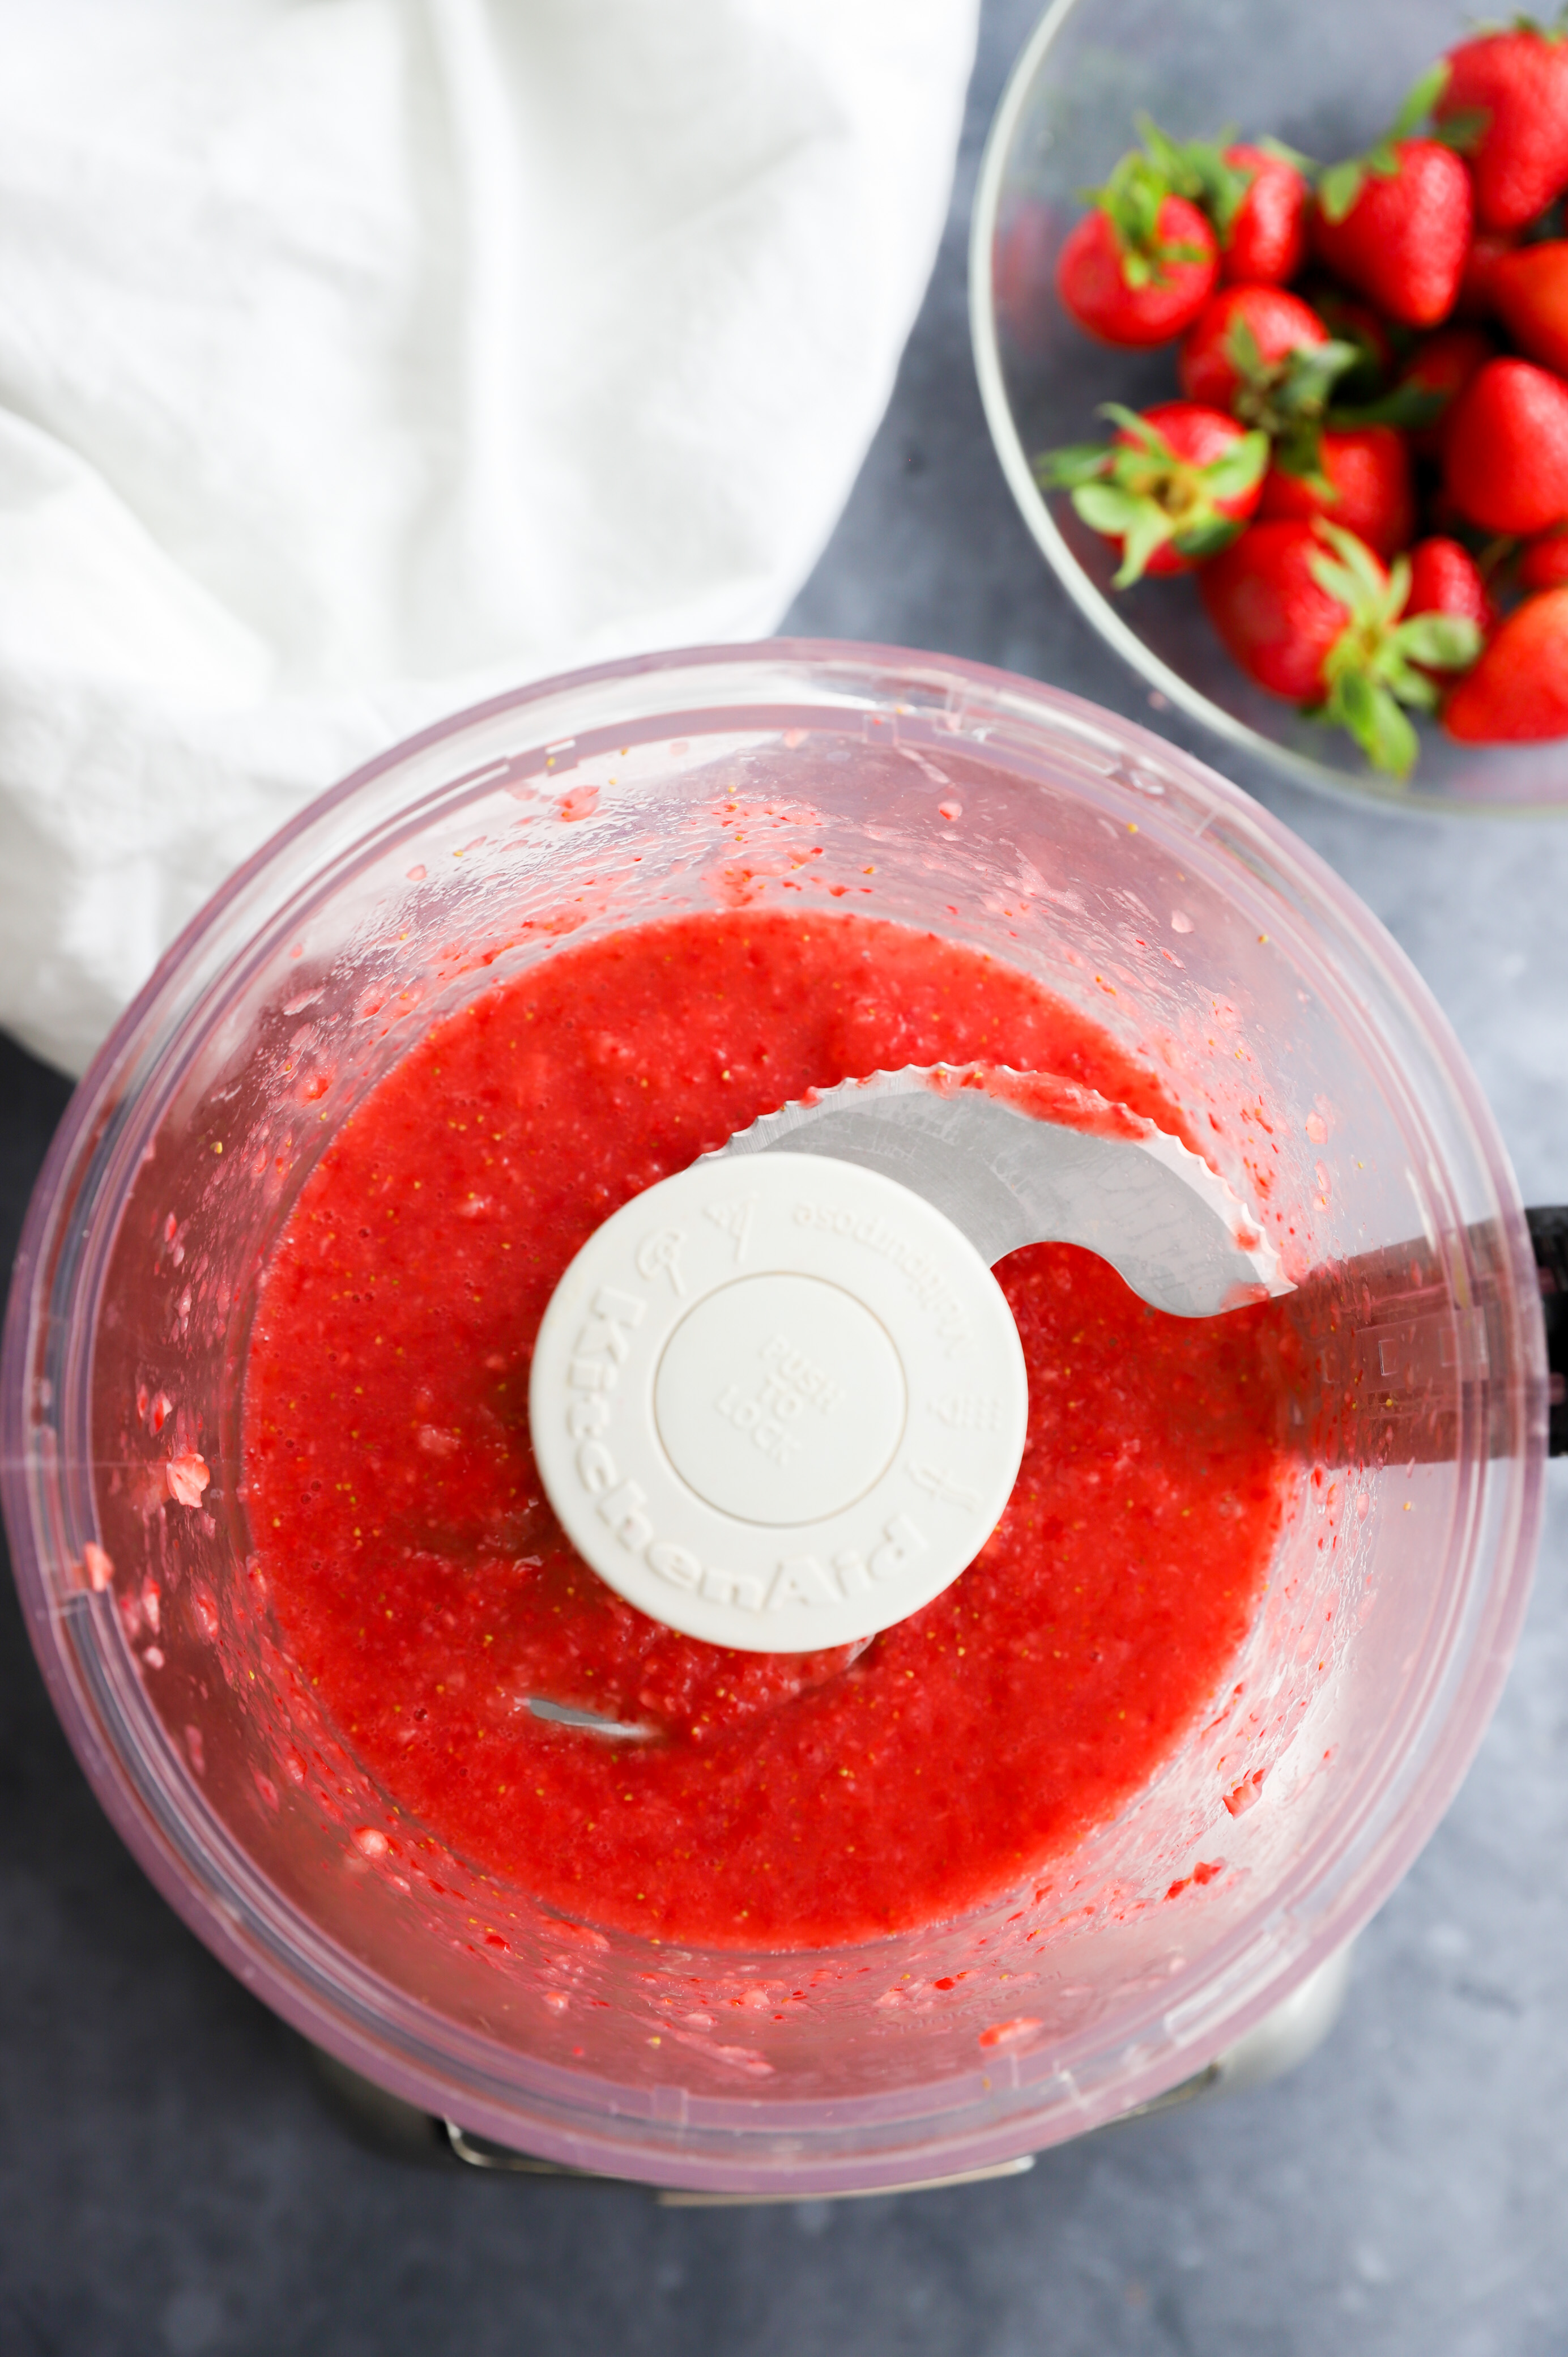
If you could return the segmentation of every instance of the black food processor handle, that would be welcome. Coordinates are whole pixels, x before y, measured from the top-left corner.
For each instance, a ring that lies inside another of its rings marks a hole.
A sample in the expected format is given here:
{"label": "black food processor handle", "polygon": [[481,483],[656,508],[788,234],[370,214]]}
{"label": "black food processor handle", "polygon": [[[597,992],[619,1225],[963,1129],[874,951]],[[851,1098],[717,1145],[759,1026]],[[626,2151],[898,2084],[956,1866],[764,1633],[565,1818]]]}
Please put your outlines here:
{"label": "black food processor handle", "polygon": [[[1487,1416],[1487,1453],[1507,1453],[1517,1442],[1505,1394],[1493,1380],[1511,1355],[1503,1308],[1509,1288],[1498,1229],[1484,1223],[1470,1228],[1464,1269],[1444,1265],[1421,1238],[1374,1251],[1314,1272],[1275,1307],[1283,1329],[1294,1329],[1296,1353],[1285,1374],[1292,1422],[1303,1451],[1329,1463],[1447,1462],[1460,1453],[1462,1426],[1476,1412]],[[1541,1286],[1550,1365],[1550,1452],[1568,1454],[1568,1206],[1526,1211]]]}
{"label": "black food processor handle", "polygon": [[1550,1404],[1549,1447],[1551,1454],[1568,1454],[1568,1207],[1528,1209],[1526,1213],[1539,1274],[1550,1365]]}

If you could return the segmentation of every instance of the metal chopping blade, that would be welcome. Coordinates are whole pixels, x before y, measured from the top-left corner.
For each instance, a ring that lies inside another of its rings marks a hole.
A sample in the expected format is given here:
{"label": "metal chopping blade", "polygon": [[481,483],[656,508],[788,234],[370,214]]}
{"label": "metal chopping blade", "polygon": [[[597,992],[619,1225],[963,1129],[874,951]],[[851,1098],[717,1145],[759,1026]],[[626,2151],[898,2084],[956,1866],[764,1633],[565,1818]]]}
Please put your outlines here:
{"label": "metal chopping blade", "polygon": [[705,1160],[773,1152],[816,1154],[861,1165],[892,1178],[945,1214],[992,1265],[1027,1243],[1058,1242],[1079,1244],[1107,1260],[1146,1303],[1176,1316],[1201,1318],[1294,1288],[1244,1204],[1202,1158],[1147,1121],[1090,1092],[1050,1077],[972,1065],[902,1070],[838,1085],[762,1117]]}

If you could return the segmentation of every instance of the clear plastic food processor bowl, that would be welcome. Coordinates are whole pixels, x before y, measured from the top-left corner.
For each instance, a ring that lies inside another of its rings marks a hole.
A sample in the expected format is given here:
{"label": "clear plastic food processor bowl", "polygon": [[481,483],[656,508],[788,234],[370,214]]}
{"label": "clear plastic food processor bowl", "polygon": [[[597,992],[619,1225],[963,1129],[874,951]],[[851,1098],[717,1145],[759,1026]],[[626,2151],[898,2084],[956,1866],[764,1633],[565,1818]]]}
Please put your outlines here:
{"label": "clear plastic food processor bowl", "polygon": [[[1065,694],[951,661],[881,650],[784,644],[674,655],[584,673],[483,706],[396,749],[324,798],[236,876],[176,945],[91,1069],[63,1123],[32,1205],[10,1307],[4,1365],[5,1506],[20,1586],[54,1704],[106,1810],[171,1904],[241,1978],[312,2040],[383,2085],[476,2133],[561,2163],[688,2188],[799,2193],[897,2185],[993,2163],[1081,2132],[1184,2081],[1289,1995],[1366,1920],[1427,1837],[1468,1763],[1499,1689],[1524,1605],[1537,1532],[1546,1414],[1543,1346],[1528,1232],[1498,1135],[1444,1019],[1392,942],[1326,869],[1248,799],[1156,739]],[[292,1694],[248,1536],[237,1449],[247,1333],[267,1252],[324,1143],[432,1020],[561,944],[660,914],[746,907],[869,914],[934,931],[1020,966],[1147,1056],[1212,1138],[1215,1165],[1249,1200],[1265,1147],[1291,1274],[1342,1267],[1320,1338],[1322,1387],[1348,1404],[1301,1468],[1265,1598],[1230,1690],[1118,1820],[977,1917],[867,1945],[796,1953],[682,1951],[572,1921],[416,1839],[338,1731]],[[211,1469],[204,1494],[178,1470],[188,1453]]]}

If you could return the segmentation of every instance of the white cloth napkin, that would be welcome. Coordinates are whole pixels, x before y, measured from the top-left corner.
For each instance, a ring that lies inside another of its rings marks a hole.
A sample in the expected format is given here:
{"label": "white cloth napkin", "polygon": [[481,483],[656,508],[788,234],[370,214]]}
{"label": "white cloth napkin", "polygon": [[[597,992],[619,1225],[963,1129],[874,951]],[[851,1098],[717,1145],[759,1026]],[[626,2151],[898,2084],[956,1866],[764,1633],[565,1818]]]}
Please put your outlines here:
{"label": "white cloth napkin", "polygon": [[974,32],[974,0],[0,0],[0,1021],[44,1057],[79,1071],[169,940],[227,872],[304,802],[368,755],[448,709],[555,670],[660,645],[767,634],[830,533],[883,410],[941,231]]}

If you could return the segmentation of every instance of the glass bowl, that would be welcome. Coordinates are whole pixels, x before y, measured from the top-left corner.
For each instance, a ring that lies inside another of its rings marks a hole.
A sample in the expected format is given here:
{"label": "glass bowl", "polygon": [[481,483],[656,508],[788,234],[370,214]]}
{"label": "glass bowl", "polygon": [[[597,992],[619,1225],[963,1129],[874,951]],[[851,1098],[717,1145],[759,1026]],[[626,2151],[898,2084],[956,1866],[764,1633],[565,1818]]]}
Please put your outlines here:
{"label": "glass bowl", "polygon": [[1270,133],[1324,160],[1360,152],[1385,125],[1421,71],[1466,29],[1462,9],[1434,9],[1428,0],[1316,0],[1310,8],[1259,0],[1058,0],[1040,20],[1015,66],[991,131],[978,183],[972,231],[970,294],[972,342],[985,411],[1004,471],[1026,522],[1060,584],[1091,624],[1155,693],[1213,732],[1222,748],[1297,783],[1402,808],[1543,814],[1568,807],[1568,739],[1509,748],[1460,746],[1423,721],[1419,760],[1404,785],[1376,774],[1345,732],[1314,724],[1251,683],[1214,636],[1191,578],[1144,580],[1124,593],[1112,590],[1112,550],[1078,520],[1066,493],[1042,493],[1032,470],[1037,454],[1109,433],[1095,411],[1108,399],[1139,409],[1176,393],[1174,345],[1143,352],[1095,343],[1067,316],[1054,292],[1055,262],[1065,235],[1083,209],[1079,190],[1102,184],[1118,156],[1135,143],[1134,116],[1144,111],[1177,139],[1208,135],[1233,124],[1248,138]]}
{"label": "glass bowl", "polygon": [[[1147,734],[1069,696],[963,663],[893,651],[785,643],[657,657],[552,682],[457,716],[373,762],[300,816],[228,883],[174,946],[81,1082],[38,1181],[16,1271],[0,1372],[5,1508],[29,1628],[60,1718],[105,1808],[158,1888],[220,1958],[316,2043],[397,2094],[499,2143],[594,2171],[715,2190],[808,2193],[895,2186],[997,2163],[1093,2126],[1191,2078],[1304,1984],[1375,1909],[1437,1821],[1478,1742],[1517,1636],[1536,1542],[1546,1415],[1542,1327],[1527,1228],[1498,1133],[1444,1018],[1395,945],[1328,869],[1235,789]],[[1052,1871],[972,1916],[897,1939],[811,1953],[678,1950],[566,1918],[413,1834],[293,1672],[252,1559],[237,1443],[247,1337],[264,1256],[317,1157],[379,1078],[441,1015],[572,940],[658,914],[719,907],[872,913],[951,936],[1022,966],[1162,1065],[1241,1188],[1241,1141],[1267,1107],[1274,1193],[1296,1266],[1376,1268],[1377,1305],[1358,1275],[1321,1335],[1325,1384],[1373,1385],[1373,1423],[1299,1463],[1285,1532],[1230,1695],[1122,1813]],[[165,1475],[169,1433],[211,1468],[207,1494],[181,1501]],[[1238,1746],[1267,1778],[1244,1814],[1226,1804]]]}

